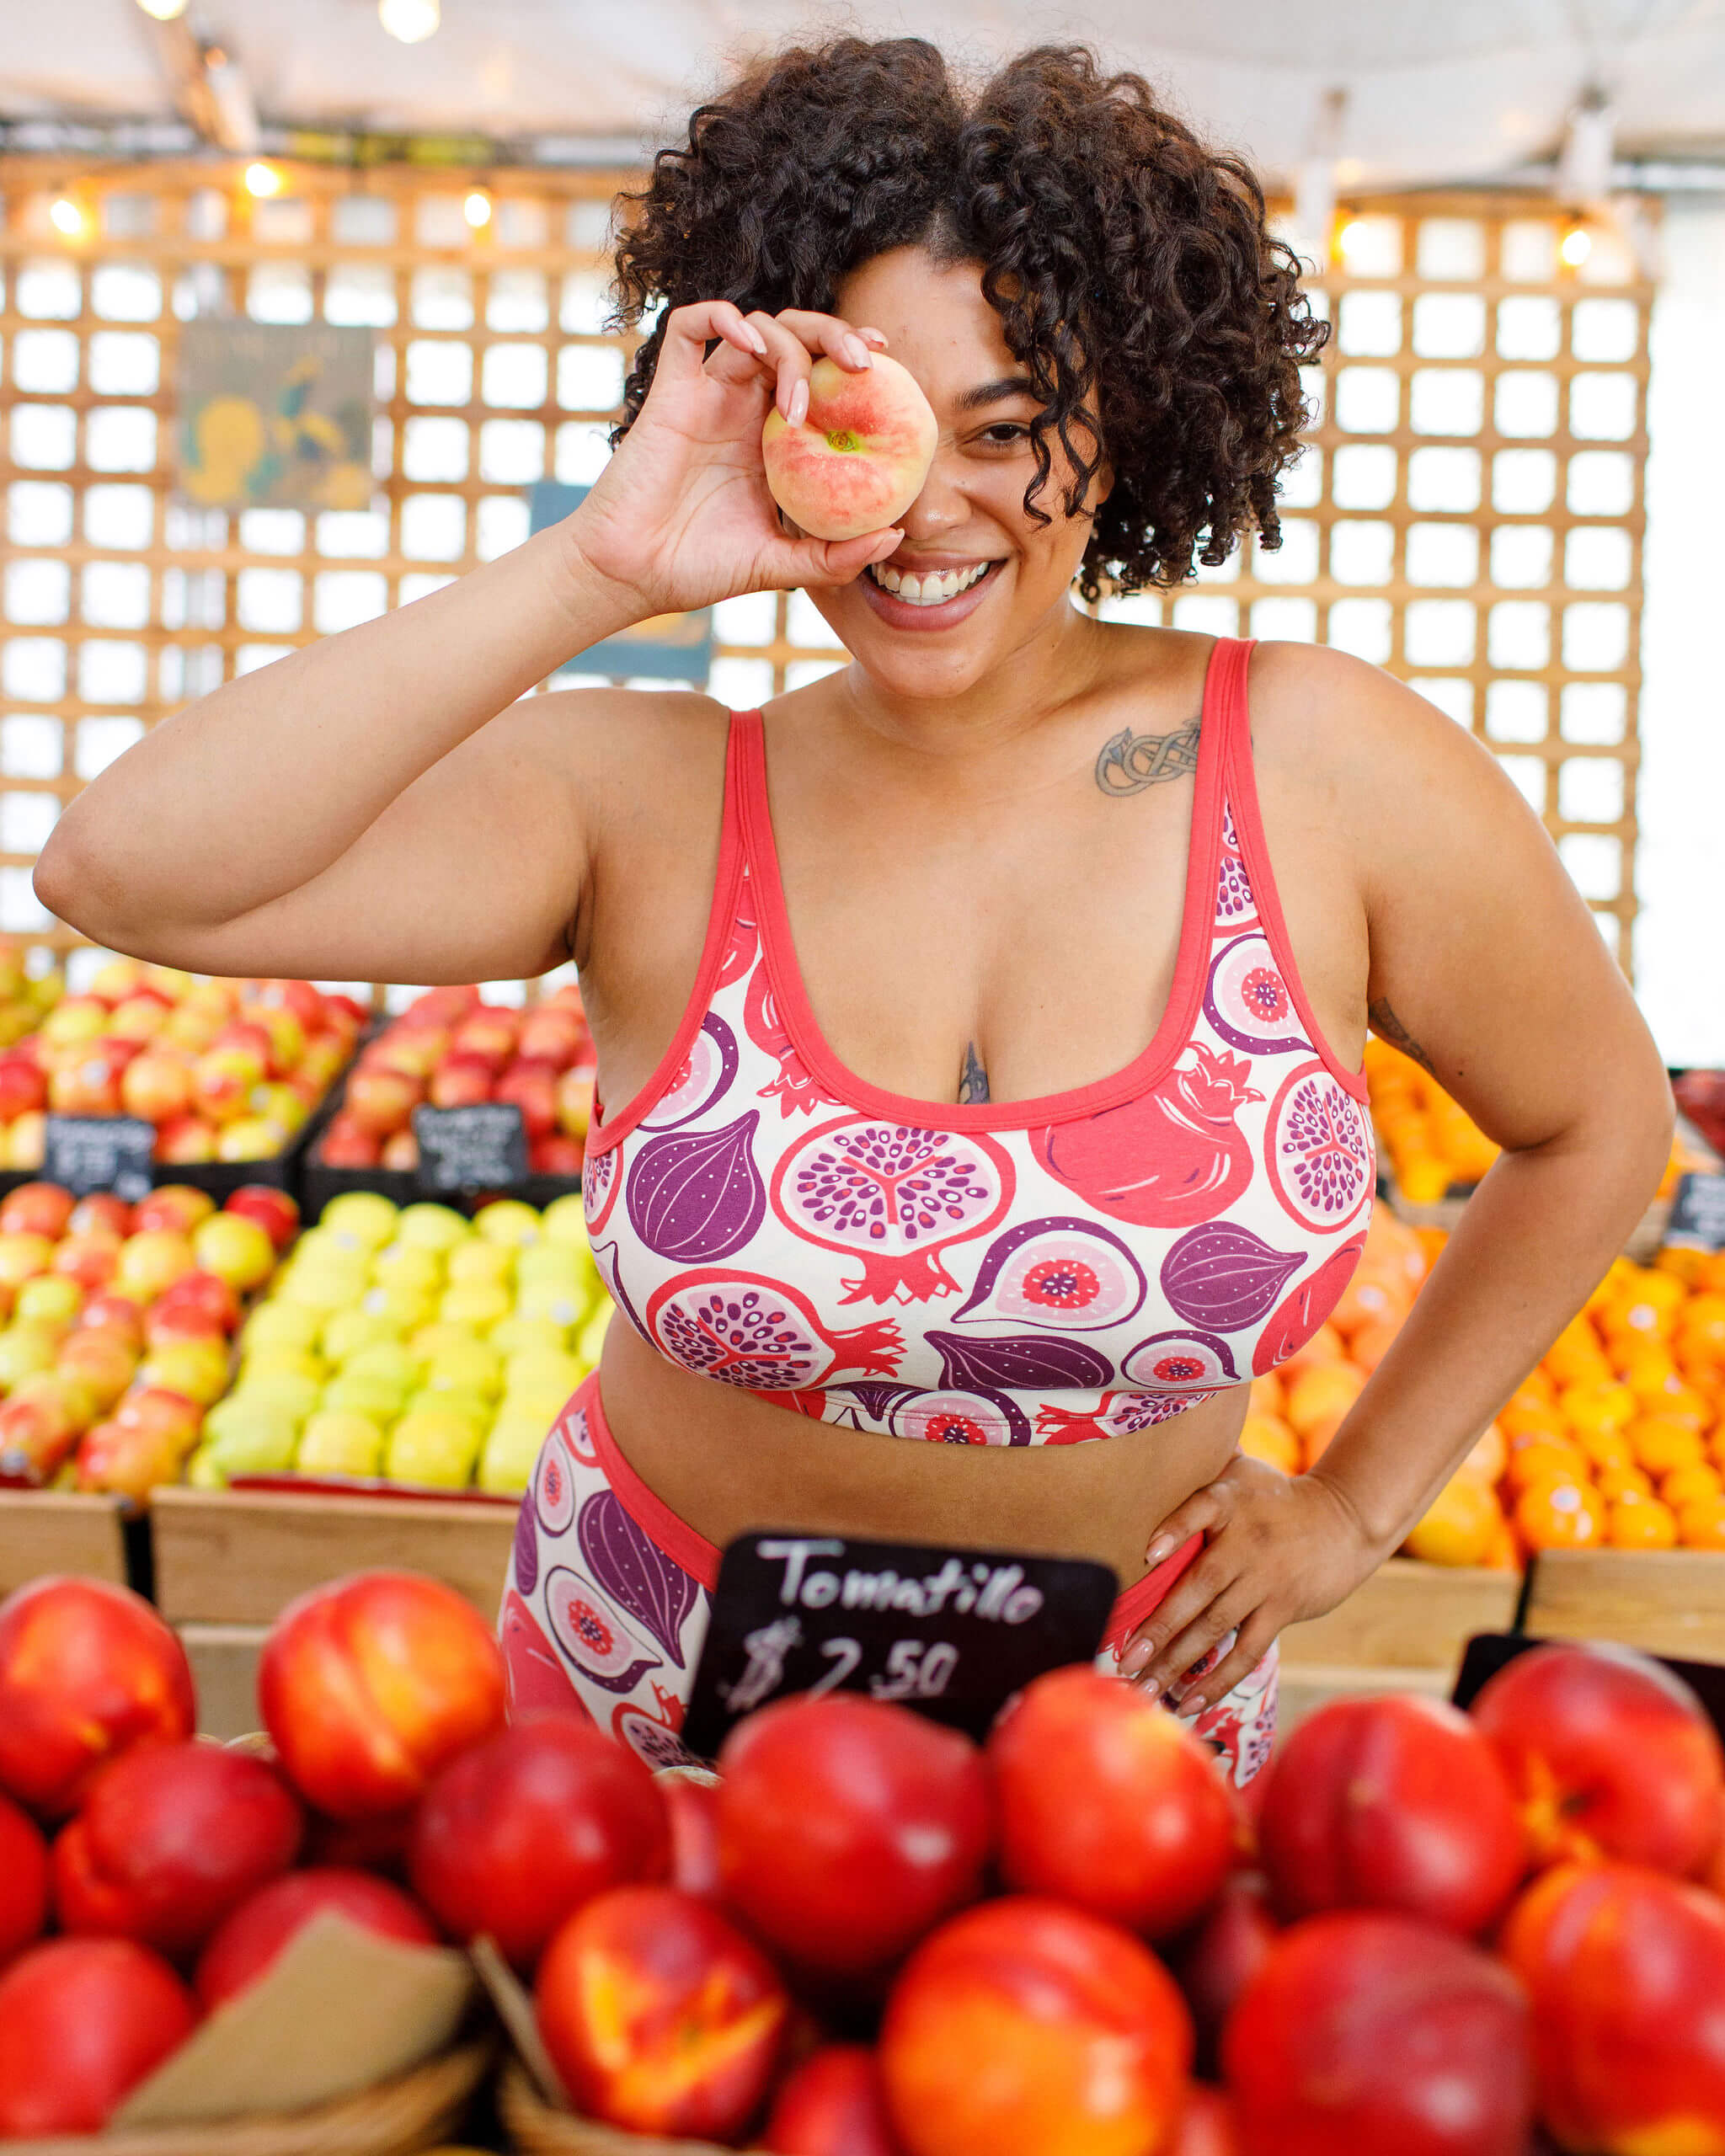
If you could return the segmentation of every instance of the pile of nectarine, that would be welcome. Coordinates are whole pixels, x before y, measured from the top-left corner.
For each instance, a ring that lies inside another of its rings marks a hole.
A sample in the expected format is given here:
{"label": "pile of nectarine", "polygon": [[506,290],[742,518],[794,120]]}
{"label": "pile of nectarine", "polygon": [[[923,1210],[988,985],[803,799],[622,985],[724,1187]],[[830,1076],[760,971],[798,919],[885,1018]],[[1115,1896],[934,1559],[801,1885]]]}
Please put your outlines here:
{"label": "pile of nectarine", "polygon": [[1541,2128],[1562,2149],[1615,2156],[1725,2152],[1725,1753],[1696,1699],[1661,1666],[1622,1649],[1535,1646],[1489,1681],[1469,1713],[1420,1697],[1340,1700],[1316,1711],[1280,1747],[1249,1819],[1192,1732],[1131,1688],[1081,1667],[1042,1677],[1007,1705],[984,1745],[897,1706],[844,1693],[777,1701],[736,1725],[712,1778],[654,1774],[574,1707],[506,1717],[502,1659],[483,1619],[448,1588],[410,1575],[373,1572],[318,1588],[283,1614],[264,1648],[259,1691],[268,1750],[195,1743],[191,1680],[176,1638],[136,1596],[74,1580],[41,1581],[0,1604],[0,2137],[91,2130],[195,2025],[261,1977],[303,1923],[326,1908],[411,1945],[489,1938],[530,1987],[542,2047],[575,2108],[622,2131],[816,2156],[1524,2156]]}
{"label": "pile of nectarine", "polygon": [[578,988],[571,982],[530,1010],[486,1004],[477,987],[443,987],[424,992],[361,1052],[338,1112],[320,1141],[318,1159],[329,1167],[411,1171],[418,1165],[419,1150],[410,1118],[419,1104],[446,1109],[489,1102],[514,1102],[522,1115],[531,1174],[579,1177],[593,1099],[595,1073],[592,1046]]}

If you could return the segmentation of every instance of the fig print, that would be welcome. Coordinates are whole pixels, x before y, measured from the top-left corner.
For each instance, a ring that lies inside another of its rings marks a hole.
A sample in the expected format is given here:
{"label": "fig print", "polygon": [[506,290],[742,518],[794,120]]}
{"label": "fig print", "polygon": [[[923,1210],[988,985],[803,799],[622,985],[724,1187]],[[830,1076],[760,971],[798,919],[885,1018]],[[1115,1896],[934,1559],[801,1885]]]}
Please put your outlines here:
{"label": "fig print", "polygon": [[552,1632],[559,1648],[583,1676],[608,1692],[629,1693],[649,1671],[662,1666],[662,1658],[636,1635],[590,1579],[572,1566],[558,1565],[547,1574],[544,1598]]}
{"label": "fig print", "polygon": [[1280,1087],[1266,1122],[1263,1148],[1270,1183],[1287,1214],[1306,1229],[1337,1230],[1348,1224],[1370,1202],[1375,1185],[1375,1165],[1370,1129],[1364,1110],[1319,1059],[1296,1067]]}
{"label": "fig print", "polygon": [[553,1432],[567,1447],[571,1456],[576,1462],[590,1466],[598,1465],[598,1454],[587,1415],[583,1409],[571,1405],[553,1426]]}
{"label": "fig print", "polygon": [[654,1133],[671,1130],[701,1116],[721,1100],[736,1077],[740,1058],[735,1034],[724,1019],[709,1011],[663,1097],[639,1123],[641,1130]]}
{"label": "fig print", "polygon": [[1023,1410],[1004,1393],[953,1388],[913,1393],[892,1409],[889,1427],[895,1435],[931,1443],[988,1446],[1024,1445],[1032,1441],[1029,1421]]}
{"label": "fig print", "polygon": [[752,1043],[779,1064],[778,1075],[757,1090],[761,1099],[777,1099],[782,1117],[788,1118],[794,1112],[813,1113],[820,1106],[831,1104],[794,1048],[779,1016],[777,1001],[764,956],[750,978],[745,1007],[745,1027]]}
{"label": "fig print", "polygon": [[740,1250],[753,1236],[766,1212],[766,1190],[754,1161],[753,1145],[761,1116],[753,1108],[727,1127],[713,1131],[676,1130],[652,1138],[637,1153],[628,1175],[627,1207],[630,1224],[646,1248],[676,1264],[725,1258]]}
{"label": "fig print", "polygon": [[534,1507],[524,1503],[518,1508],[512,1546],[511,1567],[515,1588],[523,1595],[531,1595],[537,1582],[539,1557]]}
{"label": "fig print", "polygon": [[576,1537],[591,1575],[616,1605],[638,1621],[680,1668],[684,1664],[680,1642],[682,1626],[698,1591],[694,1579],[634,1523],[613,1491],[607,1487],[591,1493],[580,1506]]}
{"label": "fig print", "polygon": [[1135,1385],[1156,1391],[1183,1391],[1188,1388],[1217,1387],[1238,1381],[1240,1375],[1229,1343],[1214,1334],[1199,1331],[1167,1331],[1151,1337],[1134,1348],[1122,1362],[1121,1374]]}
{"label": "fig print", "polygon": [[1044,1218],[1010,1229],[991,1245],[982,1260],[971,1294],[953,1317],[953,1324],[1025,1323],[1053,1330],[1095,1330],[1129,1321],[1141,1306],[1148,1287],[1142,1269],[1123,1240],[1095,1223],[1069,1218]]}
{"label": "fig print", "polygon": [[820,1126],[782,1158],[771,1189],[774,1212],[797,1236],[860,1261],[861,1272],[844,1281],[846,1301],[921,1301],[959,1291],[939,1253],[948,1246],[983,1235],[997,1224],[1012,1201],[1016,1179],[1009,1155],[986,1135],[922,1129],[888,1120],[851,1116]]}
{"label": "fig print", "polygon": [[951,1334],[930,1330],[926,1342],[941,1358],[943,1387],[1042,1393],[1108,1385],[1114,1374],[1112,1363],[1087,1342],[1041,1334],[1003,1337]]}
{"label": "fig print", "polygon": [[756,1391],[787,1392],[821,1386],[836,1371],[853,1371],[865,1377],[893,1377],[904,1351],[903,1334],[891,1321],[878,1321],[856,1328],[829,1330],[799,1291],[761,1276],[724,1268],[702,1267],[677,1275],[657,1291],[647,1307],[649,1337],[670,1359],[700,1375]]}
{"label": "fig print", "polygon": [[1204,1011],[1220,1036],[1231,1046],[1250,1054],[1266,1054],[1299,1049],[1311,1053],[1286,983],[1277,967],[1266,937],[1256,931],[1237,937],[1216,955],[1210,969],[1204,1001]]}
{"label": "fig print", "polygon": [[1247,1228],[1219,1221],[1187,1232],[1170,1248],[1161,1267],[1161,1283],[1170,1309],[1183,1321],[1218,1331],[1239,1331],[1267,1315],[1287,1283],[1305,1262],[1305,1252],[1277,1251]]}
{"label": "fig print", "polygon": [[[570,1465],[559,1437],[559,1425],[554,1427],[541,1449],[532,1479],[532,1505],[521,1507],[522,1516],[534,1511],[545,1534],[553,1538],[566,1532],[574,1518],[575,1499]],[[531,1592],[531,1584],[523,1586],[523,1592]]]}
{"label": "fig print", "polygon": [[1241,1107],[1265,1098],[1251,1083],[1250,1062],[1197,1043],[1189,1065],[1170,1070],[1151,1091],[1092,1115],[1030,1132],[1031,1149],[1049,1173],[1090,1204],[1119,1219],[1150,1228],[1179,1228],[1215,1219],[1239,1198],[1252,1175],[1252,1146],[1235,1121]]}

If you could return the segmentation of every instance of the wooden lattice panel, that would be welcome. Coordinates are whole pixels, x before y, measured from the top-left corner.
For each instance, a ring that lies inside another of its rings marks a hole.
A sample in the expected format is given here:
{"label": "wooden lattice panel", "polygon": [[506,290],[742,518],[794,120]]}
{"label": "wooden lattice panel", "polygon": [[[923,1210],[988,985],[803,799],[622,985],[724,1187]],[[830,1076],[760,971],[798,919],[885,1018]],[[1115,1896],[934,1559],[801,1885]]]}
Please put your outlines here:
{"label": "wooden lattice panel", "polygon": [[[423,593],[526,536],[527,482],[593,478],[620,391],[628,341],[606,331],[606,230],[619,173],[291,171],[283,195],[254,202],[227,165],[163,164],[93,174],[56,159],[0,159],[0,387],[7,543],[0,584],[0,930],[66,952],[79,941],[35,904],[29,867],[62,803],[154,720],[222,680]],[[1578,275],[1557,264],[1558,218],[1517,200],[1433,197],[1359,206],[1345,264],[1314,281],[1314,300],[1338,324],[1311,386],[1322,407],[1310,452],[1288,483],[1280,553],[1252,548],[1178,592],[1104,602],[1125,618],[1343,645],[1406,677],[1491,744],[1542,814],[1626,964],[1632,920],[1647,318],[1652,291],[1603,241]],[[173,391],[179,323],[222,310],[259,320],[366,323],[377,336],[374,504],[365,510],[209,512],[173,493]],[[719,607],[713,693],[745,707],[841,663],[823,621],[802,595],[760,595]],[[85,211],[86,233],[68,239],[48,216],[62,195]],[[462,199],[482,183],[495,203],[490,225],[473,232]]]}

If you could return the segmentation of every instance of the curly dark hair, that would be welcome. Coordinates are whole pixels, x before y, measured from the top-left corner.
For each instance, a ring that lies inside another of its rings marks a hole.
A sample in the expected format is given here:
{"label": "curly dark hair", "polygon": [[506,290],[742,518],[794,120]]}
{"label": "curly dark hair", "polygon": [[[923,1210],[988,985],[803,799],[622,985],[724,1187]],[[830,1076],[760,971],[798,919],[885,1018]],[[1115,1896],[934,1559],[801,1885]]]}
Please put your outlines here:
{"label": "curly dark hair", "polygon": [[[632,328],[655,307],[724,297],[744,309],[830,311],[845,275],[879,253],[917,244],[942,264],[975,261],[1012,355],[1028,371],[1043,407],[1030,428],[1037,472],[1024,495],[1028,515],[1051,472],[1050,430],[1071,462],[1064,511],[1079,514],[1106,452],[1114,483],[1095,515],[1077,582],[1084,596],[1172,584],[1226,559],[1249,521],[1268,549],[1280,545],[1277,483],[1309,419],[1298,369],[1322,347],[1329,325],[1311,315],[1292,250],[1268,234],[1263,189],[1245,163],[1208,149],[1135,72],[1108,74],[1087,46],[1041,46],[1024,51],[967,93],[934,45],[915,37],[873,42],[848,36],[767,56],[691,115],[687,146],[660,149],[644,188],[621,198],[614,322]],[[640,413],[664,337],[662,316],[635,352],[613,446]]]}

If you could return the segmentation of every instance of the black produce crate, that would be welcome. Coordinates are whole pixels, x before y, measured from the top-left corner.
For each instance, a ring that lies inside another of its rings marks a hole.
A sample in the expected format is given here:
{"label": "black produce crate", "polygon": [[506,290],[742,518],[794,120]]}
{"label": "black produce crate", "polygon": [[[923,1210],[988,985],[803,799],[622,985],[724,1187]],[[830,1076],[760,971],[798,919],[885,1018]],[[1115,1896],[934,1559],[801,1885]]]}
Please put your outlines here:
{"label": "black produce crate", "polygon": [[303,1218],[308,1225],[318,1219],[330,1199],[350,1191],[377,1192],[402,1206],[428,1200],[446,1204],[470,1216],[487,1202],[506,1198],[522,1201],[542,1209],[558,1198],[581,1191],[579,1177],[534,1176],[499,1187],[451,1193],[427,1190],[412,1171],[329,1167],[318,1162],[309,1148],[302,1159],[300,1199]]}
{"label": "black produce crate", "polygon": [[152,1163],[152,1187],[183,1183],[206,1192],[220,1206],[240,1187],[261,1184],[285,1189],[305,1209],[302,1186],[305,1157],[335,1113],[359,1050],[370,1036],[369,1031],[356,1039],[354,1055],[337,1071],[320,1103],[281,1152],[264,1159],[238,1162]]}

